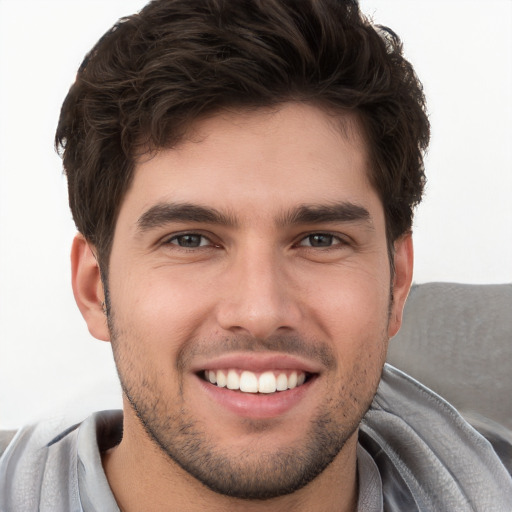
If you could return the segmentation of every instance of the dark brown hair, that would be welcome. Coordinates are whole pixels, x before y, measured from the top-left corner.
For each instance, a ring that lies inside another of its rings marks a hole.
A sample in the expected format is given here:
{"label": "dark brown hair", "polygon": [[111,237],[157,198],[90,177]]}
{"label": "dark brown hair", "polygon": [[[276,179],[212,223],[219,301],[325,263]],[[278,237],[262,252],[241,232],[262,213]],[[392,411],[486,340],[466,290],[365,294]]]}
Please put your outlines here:
{"label": "dark brown hair", "polygon": [[411,228],[414,207],[420,201],[424,185],[423,153],[429,141],[429,127],[422,88],[411,66],[403,57],[400,39],[389,29],[373,26],[360,12],[356,0],[154,0],[139,13],[120,20],[100,40],[86,57],[63,105],[55,139],[68,179],[70,205],[77,228],[96,247],[103,271],[107,267],[118,210],[132,178],[136,157],[141,148],[169,148],[181,140],[194,120],[216,113],[224,107],[256,108],[291,101],[309,102],[335,112],[346,110],[355,111],[365,134],[370,156],[370,180],[383,202],[389,244]]}

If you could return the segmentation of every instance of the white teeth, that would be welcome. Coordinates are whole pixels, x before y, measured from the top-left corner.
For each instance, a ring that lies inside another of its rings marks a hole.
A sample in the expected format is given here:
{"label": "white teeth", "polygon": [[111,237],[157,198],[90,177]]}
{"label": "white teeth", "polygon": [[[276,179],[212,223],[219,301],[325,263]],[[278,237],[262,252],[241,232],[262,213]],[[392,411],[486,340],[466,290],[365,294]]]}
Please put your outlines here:
{"label": "white teeth", "polygon": [[229,370],[228,372],[226,384],[228,389],[234,390],[238,390],[240,387],[240,379],[238,373],[234,370]]}
{"label": "white teeth", "polygon": [[248,371],[243,371],[240,377],[240,391],[252,393],[258,393],[258,380],[257,376],[253,373]]}
{"label": "white teeth", "polygon": [[280,373],[278,377],[277,376],[276,389],[279,391],[284,391],[288,389],[288,379],[285,373]]}
{"label": "white teeth", "polygon": [[225,373],[221,370],[220,370],[216,372],[217,387],[226,387],[227,383],[227,378]]}
{"label": "white teeth", "polygon": [[270,394],[279,391],[284,391],[303,385],[306,379],[306,373],[294,371],[289,374],[282,372],[276,373],[273,371],[267,371],[260,374],[259,377],[254,372],[248,371],[242,371],[241,373],[233,368],[228,370],[205,370],[205,377],[207,381],[220,387],[226,387],[231,390],[239,390],[246,393],[258,393]]}
{"label": "white teeth", "polygon": [[273,372],[268,371],[261,374],[258,383],[258,391],[261,393],[274,393],[276,390],[276,378]]}

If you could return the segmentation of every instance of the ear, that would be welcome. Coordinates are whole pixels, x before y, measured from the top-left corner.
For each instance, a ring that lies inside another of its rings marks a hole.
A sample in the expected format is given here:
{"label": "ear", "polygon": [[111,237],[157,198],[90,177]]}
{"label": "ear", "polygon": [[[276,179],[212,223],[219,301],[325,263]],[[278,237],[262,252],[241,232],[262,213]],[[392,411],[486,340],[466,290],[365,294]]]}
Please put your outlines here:
{"label": "ear", "polygon": [[75,299],[80,311],[86,322],[91,335],[100,340],[106,341],[110,341],[110,336],[103,304],[105,297],[98,263],[94,254],[89,244],[81,234],[77,234],[73,241],[71,253],[72,281],[72,286]]}
{"label": "ear", "polygon": [[395,270],[393,280],[393,301],[388,328],[388,335],[390,338],[396,335],[401,326],[404,306],[407,298],[412,281],[413,271],[413,248],[412,235],[409,231],[394,242],[394,262]]}

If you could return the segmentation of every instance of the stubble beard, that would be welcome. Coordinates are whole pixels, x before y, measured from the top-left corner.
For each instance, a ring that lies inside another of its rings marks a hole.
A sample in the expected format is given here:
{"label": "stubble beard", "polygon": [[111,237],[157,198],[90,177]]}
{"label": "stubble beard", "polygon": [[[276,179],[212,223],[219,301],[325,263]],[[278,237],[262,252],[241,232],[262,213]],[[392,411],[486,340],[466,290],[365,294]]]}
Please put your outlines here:
{"label": "stubble beard", "polygon": [[[312,421],[307,435],[301,445],[272,451],[264,451],[264,447],[260,448],[257,442],[230,456],[217,448],[206,432],[182,409],[179,414],[164,416],[159,414],[158,408],[151,409],[146,402],[134,398],[123,386],[124,391],[133,409],[147,433],[162,452],[185,471],[211,490],[222,495],[245,500],[266,500],[290,494],[302,488],[321,474],[334,459],[358,427],[359,421],[346,425],[334,422],[328,413],[320,414]],[[259,425],[255,430],[262,429]]]}
{"label": "stubble beard", "polygon": [[[368,359],[361,357],[360,366],[352,369],[352,376],[340,386],[336,393],[332,393],[319,403],[315,414],[309,421],[309,426],[300,444],[270,451],[256,442],[232,454],[228,454],[225,449],[220,449],[206,431],[207,426],[195,420],[184,399],[182,386],[174,402],[164,399],[156,378],[148,367],[139,379],[130,368],[130,363],[138,354],[127,356],[122,337],[114,322],[114,316],[109,308],[108,320],[115,360],[123,391],[145,431],[158,448],[172,461],[211,490],[222,495],[247,500],[266,500],[290,494],[304,487],[324,471],[342,450],[346,443],[357,430],[361,420],[369,408],[377,389],[380,373],[370,386],[360,377],[367,374]],[[255,432],[279,427],[259,421],[248,421],[247,426]],[[296,347],[297,339],[288,342]],[[387,344],[387,336],[382,342],[384,348]],[[368,387],[362,397],[360,390]],[[287,344],[286,340],[280,343],[281,347]],[[131,347],[144,345],[135,343]]]}

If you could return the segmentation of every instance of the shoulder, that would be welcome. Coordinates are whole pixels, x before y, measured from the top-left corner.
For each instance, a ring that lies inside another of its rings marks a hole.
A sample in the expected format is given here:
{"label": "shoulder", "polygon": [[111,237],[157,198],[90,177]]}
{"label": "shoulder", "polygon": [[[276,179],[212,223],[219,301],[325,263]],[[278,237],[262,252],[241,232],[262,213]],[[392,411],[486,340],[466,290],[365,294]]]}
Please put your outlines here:
{"label": "shoulder", "polygon": [[403,493],[406,488],[418,510],[475,510],[498,511],[507,510],[506,504],[512,502],[512,480],[489,442],[467,423],[453,407],[436,394],[412,378],[391,366],[386,364],[378,391],[373,403],[361,425],[361,442],[376,459],[383,481],[383,488],[391,492]]}
{"label": "shoulder", "polygon": [[[45,480],[50,479],[57,485],[55,492],[63,497],[68,495],[70,476],[73,470],[73,451],[72,447],[77,426],[63,429],[61,423],[49,421],[25,427],[16,432],[14,436],[5,434],[5,439],[11,437],[10,442],[3,452],[0,462],[0,510],[40,510]],[[66,508],[55,508],[55,512]]]}
{"label": "shoulder", "polygon": [[[21,511],[61,512],[73,510],[82,510],[82,499],[99,501],[100,505],[90,508],[96,510],[118,510],[102,469],[100,452],[118,443],[122,434],[122,411],[103,411],[91,415],[78,423],[68,426],[72,420],[57,418],[45,421],[23,428],[16,432],[0,459],[0,511]],[[96,489],[103,489],[103,494],[98,497],[95,490],[90,496],[85,490],[89,488]]]}

